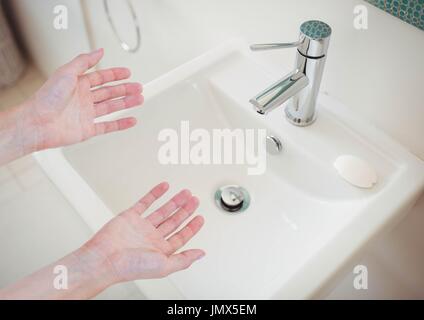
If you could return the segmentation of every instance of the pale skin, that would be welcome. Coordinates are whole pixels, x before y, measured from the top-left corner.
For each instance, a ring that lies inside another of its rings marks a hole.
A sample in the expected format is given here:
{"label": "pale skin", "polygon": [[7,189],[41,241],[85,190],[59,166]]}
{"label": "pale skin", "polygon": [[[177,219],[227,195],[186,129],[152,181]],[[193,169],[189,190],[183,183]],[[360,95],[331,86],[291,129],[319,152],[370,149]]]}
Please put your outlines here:
{"label": "pale skin", "polygon": [[[134,205],[111,220],[84,245],[65,257],[0,291],[0,299],[89,299],[113,284],[139,279],[161,278],[173,273],[187,268],[205,255],[205,251],[198,249],[179,251],[202,227],[205,220],[200,216],[192,217],[199,204],[198,199],[187,190],[180,191],[158,209],[148,214],[149,207],[169,190],[169,183],[162,182],[151,190]],[[58,69],[37,93],[21,105],[0,114],[0,165],[36,151],[74,144],[104,134],[131,128],[136,124],[135,118],[125,118],[114,121],[95,123],[97,117],[140,105],[143,101],[141,83],[127,83],[115,85],[105,85],[115,81],[128,79],[131,75],[127,68],[118,68],[89,72],[103,57],[103,49],[88,54],[80,55],[68,64]],[[54,285],[55,269],[58,265],[67,267],[68,273],[68,289],[58,290]]]}

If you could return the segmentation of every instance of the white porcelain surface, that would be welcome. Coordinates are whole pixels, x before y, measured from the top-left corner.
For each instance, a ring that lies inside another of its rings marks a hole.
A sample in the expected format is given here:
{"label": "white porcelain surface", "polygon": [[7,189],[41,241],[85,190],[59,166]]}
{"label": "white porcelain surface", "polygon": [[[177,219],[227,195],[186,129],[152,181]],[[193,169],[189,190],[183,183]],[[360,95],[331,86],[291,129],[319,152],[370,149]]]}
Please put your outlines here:
{"label": "white porcelain surface", "polygon": [[[207,250],[207,257],[190,269],[161,280],[137,282],[143,293],[150,298],[306,298],[316,295],[339,270],[358,253],[368,241],[400,220],[424,189],[424,164],[380,131],[350,114],[347,108],[328,96],[320,95],[318,120],[312,126],[305,128],[294,127],[284,120],[282,107],[263,118],[255,113],[248,102],[249,98],[277,79],[248,54],[243,43],[235,41],[217,48],[146,85],[146,102],[143,108],[123,112],[137,117],[140,124],[132,130],[95,139],[76,146],[38,153],[36,158],[50,178],[93,230],[97,230],[115,214],[128,207],[153,185],[163,180],[169,181],[174,192],[183,187],[191,188],[201,200],[200,212],[206,217],[206,224],[203,231],[189,245]],[[248,176],[244,166],[198,166],[186,165],[164,166],[157,162],[158,134],[162,128],[179,128],[181,120],[189,120],[191,128],[265,128],[284,142],[284,152],[277,157],[269,157],[266,174],[259,176]],[[341,179],[333,167],[334,160],[341,154],[355,154],[375,167],[380,181],[370,190],[356,188]],[[252,205],[245,213],[235,216],[226,215],[216,208],[213,197],[216,188],[228,184],[237,184],[247,188],[252,198]]]}

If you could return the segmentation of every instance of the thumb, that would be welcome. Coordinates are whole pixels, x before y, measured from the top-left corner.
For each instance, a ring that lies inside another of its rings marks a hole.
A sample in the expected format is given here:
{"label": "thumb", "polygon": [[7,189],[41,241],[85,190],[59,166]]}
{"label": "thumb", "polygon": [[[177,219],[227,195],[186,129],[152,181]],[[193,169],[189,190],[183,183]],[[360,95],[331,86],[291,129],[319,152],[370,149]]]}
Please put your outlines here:
{"label": "thumb", "polygon": [[104,49],[98,49],[90,53],[82,54],[79,55],[70,62],[64,66],[65,69],[77,75],[81,75],[83,74],[91,68],[98,64],[101,59],[103,58],[104,54]]}
{"label": "thumb", "polygon": [[206,253],[202,250],[198,249],[191,249],[182,252],[178,254],[174,254],[169,257],[168,260],[168,272],[169,274],[189,268],[194,262],[204,257]]}

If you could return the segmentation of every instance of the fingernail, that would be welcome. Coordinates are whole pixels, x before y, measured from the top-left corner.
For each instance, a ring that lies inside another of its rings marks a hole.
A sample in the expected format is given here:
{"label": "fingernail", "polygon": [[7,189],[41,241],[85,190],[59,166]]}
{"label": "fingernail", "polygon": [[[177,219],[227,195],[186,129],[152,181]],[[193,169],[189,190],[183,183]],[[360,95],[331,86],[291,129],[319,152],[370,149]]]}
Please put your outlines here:
{"label": "fingernail", "polygon": [[195,260],[199,260],[203,258],[203,256],[204,258],[206,254],[204,253],[203,253]]}
{"label": "fingernail", "polygon": [[92,52],[92,54],[96,54],[102,51],[103,49],[104,48],[100,48],[95,50]]}

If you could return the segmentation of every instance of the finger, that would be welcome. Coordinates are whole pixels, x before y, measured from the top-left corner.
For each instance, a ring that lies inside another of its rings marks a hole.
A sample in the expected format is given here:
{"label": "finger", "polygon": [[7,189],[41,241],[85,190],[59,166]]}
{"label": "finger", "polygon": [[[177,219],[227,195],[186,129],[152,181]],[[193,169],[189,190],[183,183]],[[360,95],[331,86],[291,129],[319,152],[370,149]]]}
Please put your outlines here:
{"label": "finger", "polygon": [[113,121],[102,122],[94,124],[95,135],[101,135],[117,131],[125,130],[130,128],[134,126],[137,122],[135,118],[131,117],[127,118],[125,118]]}
{"label": "finger", "polygon": [[168,241],[172,248],[172,250],[176,251],[185,245],[193,236],[197,234],[204,224],[204,218],[201,216],[197,216],[191,220],[187,225],[178,232],[169,238]]}
{"label": "finger", "polygon": [[94,103],[99,103],[108,100],[121,97],[132,95],[140,95],[142,91],[142,85],[139,83],[127,83],[114,86],[106,86],[92,91],[92,98]]}
{"label": "finger", "polygon": [[161,223],[169,216],[179,208],[185,204],[191,197],[191,192],[188,190],[182,190],[166,203],[157,210],[148,216],[147,219],[156,227]]}
{"label": "finger", "polygon": [[166,237],[176,230],[179,226],[195,212],[199,205],[199,200],[195,197],[191,197],[178,211],[163,222],[157,228],[160,233],[163,237]]}
{"label": "finger", "polygon": [[135,95],[133,96],[129,96],[122,98],[113,100],[109,100],[95,105],[96,118],[97,117],[102,116],[108,114],[121,110],[131,108],[142,104],[145,98],[141,95]]}
{"label": "finger", "polygon": [[169,274],[186,269],[191,266],[194,262],[200,259],[205,256],[205,252],[203,250],[197,249],[190,249],[192,250],[187,250],[182,252],[178,254],[175,254],[169,257],[168,262],[167,269],[167,273]]}
{"label": "finger", "polygon": [[159,184],[158,184],[139,200],[130,210],[137,214],[141,215],[144,212],[158,199],[167,192],[169,188],[169,184],[167,182],[163,182]]}
{"label": "finger", "polygon": [[87,78],[90,83],[91,87],[94,87],[102,85],[111,82],[123,80],[128,79],[131,75],[130,69],[126,68],[119,67],[117,68],[111,68],[109,69],[92,72],[85,75],[84,74],[84,78]]}
{"label": "finger", "polygon": [[77,75],[81,75],[83,74],[91,68],[95,66],[102,58],[104,54],[104,50],[103,49],[99,49],[89,53],[85,54],[81,54],[75,58],[70,62],[67,64],[63,66],[64,70],[71,72]]}

